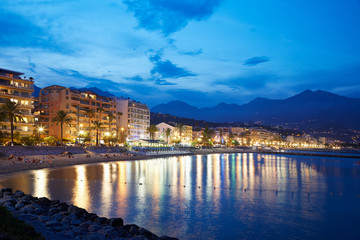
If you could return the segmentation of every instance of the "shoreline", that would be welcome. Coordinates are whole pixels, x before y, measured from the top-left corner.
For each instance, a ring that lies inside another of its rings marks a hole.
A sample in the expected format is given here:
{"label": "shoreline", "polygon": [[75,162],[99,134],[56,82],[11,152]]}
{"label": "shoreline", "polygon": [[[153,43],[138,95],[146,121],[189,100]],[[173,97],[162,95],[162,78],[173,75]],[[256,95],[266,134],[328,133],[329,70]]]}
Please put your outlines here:
{"label": "shoreline", "polygon": [[[49,168],[58,168],[76,165],[112,162],[121,161],[148,160],[158,158],[163,158],[183,156],[202,155],[221,153],[255,153],[262,154],[285,155],[294,155],[307,156],[320,157],[343,158],[347,158],[360,159],[360,156],[337,155],[325,154],[307,153],[301,152],[297,153],[291,152],[256,151],[257,150],[229,149],[203,149],[198,151],[179,153],[179,152],[172,154],[160,154],[127,156],[123,154],[116,153],[96,154],[91,155],[87,154],[73,154],[71,158],[67,156],[55,156],[49,159],[47,155],[24,155],[30,162],[26,163],[23,161],[0,159],[0,175],[33,170]],[[39,162],[35,163],[31,162],[32,159],[43,160],[43,164]],[[108,154],[108,158],[104,156]]]}

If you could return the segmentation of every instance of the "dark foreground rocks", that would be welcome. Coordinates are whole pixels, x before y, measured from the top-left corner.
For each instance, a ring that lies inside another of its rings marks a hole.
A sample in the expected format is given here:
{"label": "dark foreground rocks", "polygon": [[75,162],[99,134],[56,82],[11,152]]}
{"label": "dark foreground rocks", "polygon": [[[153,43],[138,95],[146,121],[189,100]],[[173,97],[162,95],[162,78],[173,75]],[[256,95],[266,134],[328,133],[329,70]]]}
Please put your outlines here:
{"label": "dark foreground rocks", "polygon": [[50,200],[46,198],[37,198],[19,191],[14,192],[9,188],[4,188],[0,190],[0,204],[6,207],[15,216],[20,219],[31,225],[47,239],[57,240],[74,239],[87,239],[91,240],[114,239],[119,240],[123,239],[144,240],[177,240],[168,236],[159,237],[149,231],[134,224],[124,225],[123,220],[119,218],[108,219],[103,217],[100,217],[93,213],[89,213],[84,209],[56,200]]}

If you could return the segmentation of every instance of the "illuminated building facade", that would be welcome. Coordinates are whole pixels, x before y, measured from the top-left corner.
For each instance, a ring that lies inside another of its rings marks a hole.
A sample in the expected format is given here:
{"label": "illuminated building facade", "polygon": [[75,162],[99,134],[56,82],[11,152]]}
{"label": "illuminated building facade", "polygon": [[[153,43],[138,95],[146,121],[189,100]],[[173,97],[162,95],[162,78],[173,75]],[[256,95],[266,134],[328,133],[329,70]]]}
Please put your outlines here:
{"label": "illuminated building facade", "polygon": [[[32,110],[34,107],[34,98],[31,94],[35,91],[33,86],[34,82],[32,78],[28,79],[22,77],[23,73],[5,69],[0,69],[0,107],[8,100],[15,102],[19,104],[19,108],[23,115],[23,120],[14,122],[14,132],[20,132],[20,137],[32,135],[34,130],[33,123],[34,125],[34,116]],[[10,133],[11,129],[9,121],[0,122],[0,130],[5,133]]]}
{"label": "illuminated building facade", "polygon": [[[91,91],[81,91],[64,87],[62,86],[54,85],[41,89],[39,96],[39,104],[37,108],[38,118],[38,125],[43,126],[48,135],[60,138],[61,134],[60,129],[60,124],[53,123],[52,120],[58,111],[63,110],[70,113],[69,115],[72,119],[70,126],[65,124],[63,127],[63,138],[74,142],[78,140],[81,141],[81,136],[89,131],[89,127],[92,127],[91,122],[96,120],[102,122],[102,129],[100,132],[100,140],[106,135],[116,135],[117,128],[116,119],[113,119],[110,125],[108,115],[112,114],[116,117],[116,103],[113,98],[101,96]],[[91,129],[91,137],[93,143],[96,137],[96,131]],[[90,117],[89,110],[93,111],[94,115]]]}
{"label": "illuminated building facade", "polygon": [[150,139],[150,134],[146,131],[150,125],[150,111],[146,104],[144,104],[128,98],[118,97],[115,98],[116,104],[116,112],[121,112],[122,114],[119,122],[120,126],[119,127],[124,129],[127,136],[127,140],[132,141],[143,139]]}

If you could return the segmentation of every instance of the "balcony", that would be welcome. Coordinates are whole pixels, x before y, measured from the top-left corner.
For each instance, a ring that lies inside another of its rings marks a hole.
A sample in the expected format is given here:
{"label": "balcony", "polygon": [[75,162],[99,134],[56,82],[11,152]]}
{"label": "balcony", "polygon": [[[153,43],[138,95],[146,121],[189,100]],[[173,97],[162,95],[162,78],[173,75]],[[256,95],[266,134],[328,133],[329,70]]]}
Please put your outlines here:
{"label": "balcony", "polygon": [[[2,80],[0,80],[0,86],[6,86],[6,87],[18,89],[30,91],[34,91],[33,82],[29,83],[29,86],[25,87],[26,86],[21,86],[21,84],[16,82],[14,83],[10,83],[10,81]],[[22,80],[24,80],[23,78]]]}

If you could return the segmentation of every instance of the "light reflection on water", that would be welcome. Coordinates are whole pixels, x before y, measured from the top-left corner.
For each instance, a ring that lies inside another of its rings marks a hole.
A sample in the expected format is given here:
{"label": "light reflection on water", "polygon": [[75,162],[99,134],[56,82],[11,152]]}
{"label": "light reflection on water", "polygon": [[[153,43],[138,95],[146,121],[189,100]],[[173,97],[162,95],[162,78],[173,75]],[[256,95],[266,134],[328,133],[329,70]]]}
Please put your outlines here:
{"label": "light reflection on water", "polygon": [[80,165],[58,169],[46,169],[0,176],[0,187],[11,187],[39,197],[43,196],[68,202],[105,217],[122,217],[126,223],[134,223],[150,230],[159,235],[169,235],[185,239],[260,239],[267,238],[322,239],[329,238],[358,239],[360,235],[360,194],[360,168],[352,166],[355,160],[347,159],[313,158],[315,157],[254,154],[213,154],[205,156],[189,156],[162,158],[150,160],[124,161],[86,165]]}

